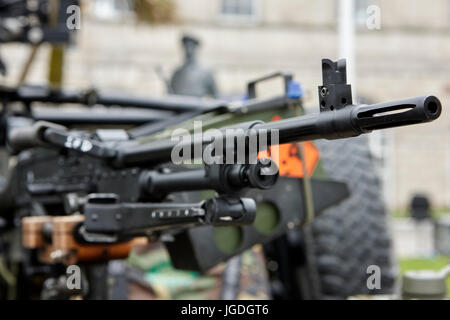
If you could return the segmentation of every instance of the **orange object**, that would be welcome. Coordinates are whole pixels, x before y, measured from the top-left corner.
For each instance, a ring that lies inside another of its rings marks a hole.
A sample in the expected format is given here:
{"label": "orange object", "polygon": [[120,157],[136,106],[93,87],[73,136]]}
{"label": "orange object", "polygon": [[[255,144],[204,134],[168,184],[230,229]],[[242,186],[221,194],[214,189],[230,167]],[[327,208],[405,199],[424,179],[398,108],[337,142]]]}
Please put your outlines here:
{"label": "orange object", "polygon": [[140,237],[127,242],[107,244],[81,244],[77,242],[73,235],[73,231],[78,224],[84,221],[84,215],[78,215],[76,216],[71,216],[55,217],[53,220],[53,246],[59,250],[66,252],[71,252],[70,258],[66,263],[72,264],[78,261],[89,261],[100,260],[121,259],[126,258],[134,245],[145,244],[148,239]]}
{"label": "orange object", "polygon": [[[61,262],[65,264],[73,264],[78,262],[126,258],[133,247],[137,245],[142,245],[147,243],[147,238],[143,237],[139,237],[126,242],[107,244],[90,244],[78,243],[74,236],[74,229],[85,220],[83,215],[73,215],[71,216],[56,216],[26,217],[22,219],[23,237],[23,243],[24,247],[32,249],[41,249],[39,257],[44,262],[48,263]],[[47,243],[42,234],[42,230],[46,222],[52,223],[52,239],[51,243]]]}
{"label": "orange object", "polygon": [[[312,175],[319,161],[320,155],[318,150],[312,142],[308,141],[301,143],[290,143],[277,146],[271,146],[268,151],[263,151],[258,154],[258,158],[271,157],[278,165],[280,176],[300,178],[304,177],[304,165],[302,160],[299,156],[299,147],[303,146],[303,156],[305,163],[305,165],[308,176]],[[283,119],[279,116],[274,116],[271,121],[277,121]],[[278,152],[278,158],[276,155]]]}

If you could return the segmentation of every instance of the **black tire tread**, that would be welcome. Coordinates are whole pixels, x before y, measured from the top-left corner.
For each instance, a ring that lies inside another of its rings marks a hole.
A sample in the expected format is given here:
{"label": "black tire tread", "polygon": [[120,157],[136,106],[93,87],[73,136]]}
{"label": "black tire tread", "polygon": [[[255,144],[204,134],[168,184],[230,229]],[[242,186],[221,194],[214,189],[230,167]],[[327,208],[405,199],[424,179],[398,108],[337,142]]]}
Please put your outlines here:
{"label": "black tire tread", "polygon": [[[391,240],[387,225],[387,218],[380,190],[380,182],[372,160],[366,135],[361,137],[331,141],[317,141],[316,146],[320,149],[322,166],[328,177],[347,182],[351,193],[351,197],[338,205],[328,209],[315,219],[305,232],[305,243],[307,254],[308,272],[315,272],[311,285],[315,287],[312,291],[319,295],[313,298],[326,299],[339,299],[358,294],[373,294],[392,293],[395,275],[391,250]],[[368,265],[378,265],[381,269],[381,282],[382,286],[380,290],[368,290],[366,282],[368,277],[367,270]]]}

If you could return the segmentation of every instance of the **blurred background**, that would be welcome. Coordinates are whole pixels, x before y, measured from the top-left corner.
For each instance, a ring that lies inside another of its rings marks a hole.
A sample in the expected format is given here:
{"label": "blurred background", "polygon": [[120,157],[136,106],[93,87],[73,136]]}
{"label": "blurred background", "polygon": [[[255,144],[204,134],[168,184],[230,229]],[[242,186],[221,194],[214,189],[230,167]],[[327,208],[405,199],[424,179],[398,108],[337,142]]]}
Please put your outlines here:
{"label": "blurred background", "polygon": [[[220,97],[238,97],[243,94],[248,80],[279,70],[293,72],[303,88],[306,107],[317,108],[317,87],[321,82],[321,58],[347,58],[351,70],[349,82],[354,86],[354,93],[359,101],[376,102],[393,100],[427,93],[435,95],[441,99],[444,109],[442,116],[432,125],[406,127],[371,135],[372,150],[383,179],[385,201],[395,219],[409,215],[411,198],[418,193],[429,198],[430,214],[436,217],[445,214],[450,206],[450,114],[444,110],[450,102],[450,0],[356,0],[350,8],[341,7],[345,1],[331,0],[133,0],[83,0],[82,4],[81,27],[77,32],[73,44],[65,48],[63,83],[64,88],[94,88],[155,96],[165,95],[167,91],[165,82],[183,62],[181,36],[187,32],[200,40],[198,61],[213,73]],[[432,253],[432,230],[425,227],[419,232],[405,222],[392,224],[398,254],[406,256],[426,256]],[[30,53],[30,47],[22,44],[9,44],[0,48],[2,56],[9,69],[8,75],[0,80],[5,85],[17,85],[22,68]],[[27,84],[44,84],[48,78],[48,68],[51,50],[49,45],[43,45],[37,53],[27,79]],[[418,252],[418,240],[424,251]]]}

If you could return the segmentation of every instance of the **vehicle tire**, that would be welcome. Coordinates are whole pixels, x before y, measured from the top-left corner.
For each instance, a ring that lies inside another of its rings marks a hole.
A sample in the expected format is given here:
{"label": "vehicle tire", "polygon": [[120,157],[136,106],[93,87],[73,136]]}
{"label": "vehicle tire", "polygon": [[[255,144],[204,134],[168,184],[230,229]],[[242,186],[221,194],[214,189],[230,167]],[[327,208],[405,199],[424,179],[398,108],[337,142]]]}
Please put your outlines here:
{"label": "vehicle tire", "polygon": [[[304,234],[304,242],[306,261],[306,269],[308,281],[307,288],[309,298],[318,299],[339,299],[358,294],[383,294],[392,292],[395,279],[395,269],[391,249],[391,240],[387,225],[387,219],[386,212],[382,198],[379,179],[369,150],[368,139],[365,135],[360,137],[333,141],[317,141],[316,146],[320,149],[322,167],[328,177],[347,183],[351,194],[349,198],[338,205],[327,209],[306,228]],[[367,268],[371,265],[377,265],[381,272],[381,288],[369,290],[367,283],[368,277],[373,273],[368,273]]]}

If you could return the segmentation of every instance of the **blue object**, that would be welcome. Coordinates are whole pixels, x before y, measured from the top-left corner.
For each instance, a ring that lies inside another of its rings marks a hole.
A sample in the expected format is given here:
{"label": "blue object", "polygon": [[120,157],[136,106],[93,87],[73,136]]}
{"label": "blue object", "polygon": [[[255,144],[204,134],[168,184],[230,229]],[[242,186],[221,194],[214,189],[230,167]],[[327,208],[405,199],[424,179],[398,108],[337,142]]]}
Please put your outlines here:
{"label": "blue object", "polygon": [[289,98],[296,99],[302,98],[301,97],[303,96],[303,92],[301,86],[299,82],[292,80],[288,83],[287,92],[286,96]]}

